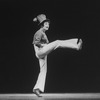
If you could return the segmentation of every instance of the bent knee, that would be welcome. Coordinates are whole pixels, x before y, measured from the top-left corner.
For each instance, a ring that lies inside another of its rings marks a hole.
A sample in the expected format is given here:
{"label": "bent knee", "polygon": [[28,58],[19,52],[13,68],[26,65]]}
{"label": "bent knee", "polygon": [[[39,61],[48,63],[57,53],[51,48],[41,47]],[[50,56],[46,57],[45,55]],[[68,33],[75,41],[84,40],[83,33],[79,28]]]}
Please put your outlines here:
{"label": "bent knee", "polygon": [[56,42],[59,42],[61,40],[56,40]]}
{"label": "bent knee", "polygon": [[55,43],[58,44],[60,43],[60,40],[56,40]]}

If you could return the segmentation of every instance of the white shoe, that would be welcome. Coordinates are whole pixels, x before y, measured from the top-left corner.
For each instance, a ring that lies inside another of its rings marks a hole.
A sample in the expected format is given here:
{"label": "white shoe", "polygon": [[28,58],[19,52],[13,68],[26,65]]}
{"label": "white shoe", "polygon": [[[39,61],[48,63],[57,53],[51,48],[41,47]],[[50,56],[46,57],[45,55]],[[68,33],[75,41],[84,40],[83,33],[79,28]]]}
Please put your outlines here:
{"label": "white shoe", "polygon": [[42,96],[39,89],[35,89],[33,90],[34,94],[35,94],[39,97],[43,97]]}
{"label": "white shoe", "polygon": [[81,50],[82,48],[82,42],[83,44],[82,39],[80,39],[78,43],[78,50]]}

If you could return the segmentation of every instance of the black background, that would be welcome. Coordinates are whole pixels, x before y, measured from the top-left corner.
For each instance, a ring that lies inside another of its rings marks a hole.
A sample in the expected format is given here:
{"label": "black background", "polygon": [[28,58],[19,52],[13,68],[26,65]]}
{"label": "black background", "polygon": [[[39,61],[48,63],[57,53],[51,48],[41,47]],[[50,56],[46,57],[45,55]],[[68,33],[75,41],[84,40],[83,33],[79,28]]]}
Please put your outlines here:
{"label": "black background", "polygon": [[58,39],[67,39],[74,38],[79,37],[77,38],[82,38],[83,42],[83,47],[81,51],[77,51],[70,49],[58,49],[54,51],[48,55],[48,70],[46,84],[45,88],[45,92],[57,93],[61,93],[66,92],[66,93],[87,92],[100,92],[100,69],[99,71],[100,63],[100,43],[99,39],[100,35],[100,11],[99,0],[98,1],[94,0],[58,0],[26,0],[28,1],[22,0],[24,1],[18,0],[1,0],[0,3],[0,93],[32,93],[32,90],[35,84],[39,71],[38,59],[35,56],[34,49],[32,44],[33,38],[33,36],[37,29],[37,24],[33,23],[33,18],[42,13],[46,14],[47,18],[51,20],[50,28],[47,34],[49,41],[51,42]]}

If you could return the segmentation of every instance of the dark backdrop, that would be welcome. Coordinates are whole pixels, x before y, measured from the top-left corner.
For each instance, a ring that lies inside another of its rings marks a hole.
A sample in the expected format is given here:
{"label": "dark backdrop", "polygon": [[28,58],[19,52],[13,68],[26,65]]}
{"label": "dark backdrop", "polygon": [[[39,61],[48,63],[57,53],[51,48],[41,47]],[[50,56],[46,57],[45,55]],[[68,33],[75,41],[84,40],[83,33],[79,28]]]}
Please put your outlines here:
{"label": "dark backdrop", "polygon": [[39,70],[39,67],[37,58],[35,57],[34,50],[32,43],[33,39],[33,36],[37,29],[36,24],[34,24],[32,20],[37,15],[43,13],[47,15],[47,16],[51,21],[50,28],[47,34],[48,37],[50,42],[51,42],[57,39],[67,39],[74,38],[79,37],[77,38],[82,38],[83,42],[83,48],[81,51],[77,51],[70,49],[58,49],[48,55],[48,70],[45,91],[46,92],[50,93],[50,92],[54,93],[55,92],[60,93],[67,92],[65,93],[88,92],[100,92],[100,69],[99,71],[100,64],[100,60],[99,62],[100,56],[100,43],[99,39],[100,35],[100,10],[99,1],[93,0],[57,0],[29,0],[25,1],[17,0],[1,0],[0,3],[0,93],[31,93],[36,81]]}

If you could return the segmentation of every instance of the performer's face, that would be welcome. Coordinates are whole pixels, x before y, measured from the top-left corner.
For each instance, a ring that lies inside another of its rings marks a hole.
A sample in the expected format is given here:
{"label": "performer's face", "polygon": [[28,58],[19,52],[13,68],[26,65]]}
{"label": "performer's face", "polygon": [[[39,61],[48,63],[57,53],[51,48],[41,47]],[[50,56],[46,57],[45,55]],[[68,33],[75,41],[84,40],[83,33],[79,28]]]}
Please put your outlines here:
{"label": "performer's face", "polygon": [[46,30],[50,29],[49,28],[49,22],[44,22],[44,27],[42,27]]}

